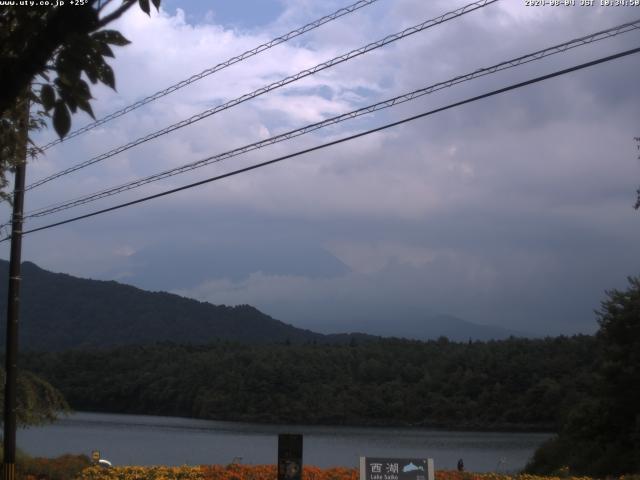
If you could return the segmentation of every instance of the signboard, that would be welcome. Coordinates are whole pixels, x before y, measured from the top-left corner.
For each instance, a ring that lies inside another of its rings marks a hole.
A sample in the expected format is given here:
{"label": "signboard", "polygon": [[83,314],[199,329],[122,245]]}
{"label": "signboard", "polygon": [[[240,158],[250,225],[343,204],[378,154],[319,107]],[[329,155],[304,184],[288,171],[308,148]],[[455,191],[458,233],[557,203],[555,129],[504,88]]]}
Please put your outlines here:
{"label": "signboard", "polygon": [[302,472],[302,464],[303,442],[302,435],[296,434],[280,434],[278,437],[278,480],[301,480]]}
{"label": "signboard", "polygon": [[434,466],[433,459],[393,458],[367,457],[360,457],[360,480],[434,480]]}

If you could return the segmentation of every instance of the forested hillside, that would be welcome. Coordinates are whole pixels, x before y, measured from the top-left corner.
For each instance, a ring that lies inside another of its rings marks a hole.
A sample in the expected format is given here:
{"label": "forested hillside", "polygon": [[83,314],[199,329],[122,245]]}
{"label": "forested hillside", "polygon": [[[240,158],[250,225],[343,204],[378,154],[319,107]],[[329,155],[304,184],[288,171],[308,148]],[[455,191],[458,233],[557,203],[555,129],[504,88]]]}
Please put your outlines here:
{"label": "forested hillside", "polygon": [[452,343],[445,340],[427,342],[388,340],[348,345],[248,345],[221,343],[204,346],[180,346],[171,344],[125,347],[112,350],[78,351],[27,354],[22,361],[22,366],[42,375],[62,391],[72,407],[79,410],[186,416],[211,419],[274,422],[368,425],[417,425],[453,428],[554,429],[570,407],[589,392],[595,359],[593,336],[533,340],[514,339],[494,342]]}
{"label": "forested hillside", "polygon": [[[134,344],[151,344],[169,340],[179,343],[204,344],[219,340],[225,340],[243,343],[268,343],[288,341],[299,344],[308,342],[327,343],[349,343],[353,337],[359,341],[375,340],[380,336],[394,336],[418,339],[433,339],[443,336],[453,339],[503,339],[512,336],[528,336],[502,328],[475,324],[449,315],[417,313],[411,309],[393,308],[378,313],[376,318],[368,317],[345,323],[329,318],[321,323],[338,333],[322,334],[277,320],[249,305],[228,306],[211,304],[165,292],[151,292],[113,281],[91,280],[45,270],[30,262],[24,262],[22,266],[23,280],[22,289],[20,343],[22,349],[54,351],[76,348],[111,347]],[[7,291],[8,263],[0,259],[0,291]],[[6,296],[0,296],[0,311],[6,311]],[[0,330],[0,345],[4,340],[5,330]],[[382,318],[386,326],[382,328],[378,324]]]}
{"label": "forested hillside", "polygon": [[[137,344],[150,344],[170,339],[175,342],[201,344],[221,339],[249,343],[265,343],[283,341],[299,343],[310,341],[325,342],[349,342],[351,335],[324,335],[290,325],[275,319],[248,305],[233,306],[215,305],[164,292],[150,292],[112,281],[89,280],[44,270],[32,263],[26,261],[22,267],[24,280],[22,287],[20,341],[21,348],[29,350],[62,350],[72,348],[87,348]],[[0,291],[7,291],[8,262],[0,260]],[[6,296],[0,295],[0,311],[6,311]],[[0,329],[0,344],[4,344],[5,329]],[[363,340],[365,335],[353,335]]]}

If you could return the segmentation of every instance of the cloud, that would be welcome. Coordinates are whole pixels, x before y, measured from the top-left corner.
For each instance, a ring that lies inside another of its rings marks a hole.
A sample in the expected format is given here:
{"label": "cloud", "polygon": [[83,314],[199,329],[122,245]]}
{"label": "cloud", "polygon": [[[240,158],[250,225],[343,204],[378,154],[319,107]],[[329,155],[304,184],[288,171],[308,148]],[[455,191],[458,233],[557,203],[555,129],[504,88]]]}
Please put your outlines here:
{"label": "cloud", "polygon": [[[633,137],[639,135],[640,94],[634,86],[638,58],[630,57],[484,100],[258,170],[148,203],[27,237],[24,256],[48,268],[91,277],[120,278],[150,288],[175,290],[219,303],[253,303],[284,320],[319,325],[320,319],[367,315],[371,311],[402,307],[453,314],[474,321],[542,332],[592,331],[593,315],[604,290],[624,285],[625,276],[639,273],[637,215],[632,209],[639,168]],[[526,8],[515,2],[500,2],[208,118],[28,193],[28,210],[199,159],[580,36],[624,22],[626,10],[610,8]],[[28,181],[34,180],[379,38],[462,5],[443,1],[381,2],[214,75],[51,150],[29,166]],[[116,53],[118,92],[95,88],[95,109],[101,116],[255,46],[341,6],[337,3],[286,1],[272,22],[258,30],[217,23],[222,17],[201,15],[195,23],[187,12],[179,10],[147,16],[136,10],[116,25],[134,43]],[[638,38],[635,32],[435,93],[412,102],[129,192],[117,200],[130,200],[317,145],[623,49]],[[30,224],[35,226],[114,204],[113,198]],[[173,274],[181,261],[198,274]],[[74,116],[74,126],[90,120]]]}
{"label": "cloud", "polygon": [[136,250],[132,247],[127,245],[120,247],[115,250],[114,253],[116,256],[125,257],[129,257],[135,254]]}
{"label": "cloud", "polygon": [[331,250],[340,260],[350,267],[352,271],[362,273],[370,273],[379,272],[394,263],[408,265],[415,267],[421,267],[430,263],[435,259],[436,253],[424,247],[397,244],[384,242],[375,244],[349,243],[338,243],[332,246]]}
{"label": "cloud", "polygon": [[[216,303],[251,304],[284,321],[325,332],[348,331],[356,325],[367,324],[374,328],[382,324],[414,322],[419,318],[445,312],[479,324],[507,326],[514,329],[545,334],[594,331],[595,323],[592,312],[600,298],[586,304],[576,304],[574,296],[584,285],[577,286],[567,281],[570,276],[556,266],[554,257],[550,254],[531,255],[528,251],[510,252],[508,263],[497,255],[487,258],[486,254],[444,250],[433,254],[422,263],[415,262],[415,253],[409,261],[394,258],[384,265],[374,265],[376,269],[363,269],[328,278],[311,278],[299,275],[273,275],[257,271],[242,280],[219,279],[207,281],[194,288],[177,290],[177,293]],[[552,293],[547,291],[549,281],[566,283],[562,291]],[[553,302],[541,304],[540,297],[553,298]],[[359,255],[368,248],[366,244],[361,246]],[[405,247],[399,251],[417,250]]]}

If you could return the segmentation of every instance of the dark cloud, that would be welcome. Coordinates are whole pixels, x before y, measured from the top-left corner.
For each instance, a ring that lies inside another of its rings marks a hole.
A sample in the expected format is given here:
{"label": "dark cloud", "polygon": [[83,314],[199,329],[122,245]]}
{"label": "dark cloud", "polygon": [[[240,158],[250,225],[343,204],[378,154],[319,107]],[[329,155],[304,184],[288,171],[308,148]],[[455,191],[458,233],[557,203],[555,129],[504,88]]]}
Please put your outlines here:
{"label": "dark cloud", "polygon": [[[25,257],[49,269],[96,278],[114,278],[155,289],[172,290],[218,303],[251,303],[282,320],[328,332],[367,318],[378,325],[447,313],[467,320],[538,334],[594,331],[594,312],[607,289],[624,286],[626,276],[639,273],[637,214],[631,207],[639,179],[634,137],[639,135],[640,94],[636,87],[637,55],[451,110],[362,139],[150,203],[30,236],[25,240]],[[210,155],[301,125],[627,21],[628,10],[593,8],[531,10],[507,0],[311,78],[299,86],[270,94],[130,152],[29,195],[28,209]],[[206,108],[372,40],[454,8],[450,2],[406,1],[386,3],[317,31],[305,39],[248,62],[82,138],[56,148],[31,166],[30,176],[40,177]],[[132,101],[156,86],[200,70],[232,49],[235,53],[260,43],[269,32],[245,33],[165,15],[151,22],[143,16],[126,20],[134,42],[118,66],[124,97]],[[634,32],[432,94],[411,103],[339,126],[124,195],[129,199],[291,152],[637,45],[640,37]],[[290,2],[270,29],[310,16],[309,8]],[[97,91],[103,109],[128,102],[108,92]],[[140,68],[148,69],[148,78],[140,78]]]}

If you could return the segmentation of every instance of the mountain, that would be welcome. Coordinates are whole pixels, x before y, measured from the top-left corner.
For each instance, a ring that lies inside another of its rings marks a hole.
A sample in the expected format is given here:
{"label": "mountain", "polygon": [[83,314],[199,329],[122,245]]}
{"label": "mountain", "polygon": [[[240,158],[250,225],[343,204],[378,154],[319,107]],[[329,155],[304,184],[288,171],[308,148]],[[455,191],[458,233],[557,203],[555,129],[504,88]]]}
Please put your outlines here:
{"label": "mountain", "polygon": [[[379,301],[363,302],[356,308],[334,311],[333,315],[322,315],[320,307],[296,312],[296,324],[302,324],[314,331],[324,333],[340,331],[365,332],[372,335],[422,340],[431,340],[446,336],[450,341],[466,342],[470,339],[482,341],[507,339],[512,336],[531,338],[537,336],[531,334],[496,326],[477,324],[452,315],[441,313],[421,305],[412,305],[393,298],[383,303]],[[292,317],[280,316],[285,321],[291,321]]]}
{"label": "mountain", "polygon": [[[47,271],[30,262],[24,262],[22,266],[21,313],[19,332],[21,349],[40,350],[60,350],[72,348],[86,348],[133,344],[148,344],[165,341],[199,344],[220,340],[254,343],[292,342],[345,343],[351,340],[351,335],[323,335],[278,321],[248,305],[234,306],[214,305],[163,292],[150,292],[112,281],[89,280]],[[0,260],[0,310],[5,317],[8,270],[8,262]],[[0,338],[4,346],[5,330],[3,321]],[[366,339],[364,335],[354,334],[355,338]]]}
{"label": "mountain", "polygon": [[380,309],[341,319],[335,323],[328,323],[319,319],[309,319],[305,324],[314,330],[323,332],[343,330],[365,332],[369,334],[385,337],[395,337],[422,340],[436,339],[440,337],[446,337],[452,341],[468,341],[469,339],[482,341],[506,339],[510,337],[534,337],[534,335],[500,327],[476,324],[451,315],[434,313],[415,308],[397,306],[389,309]]}
{"label": "mountain", "polygon": [[[380,310],[365,317],[338,323],[320,319],[313,325],[325,332],[343,331],[368,333],[321,333],[299,328],[275,319],[248,305],[233,306],[215,305],[164,292],[151,292],[113,281],[82,279],[66,274],[49,272],[30,262],[22,264],[21,315],[19,331],[21,349],[53,351],[74,348],[86,348],[164,342],[203,344],[219,340],[246,343],[347,343],[353,340],[368,341],[383,336],[389,336],[425,340],[445,336],[454,341],[501,339],[518,334],[507,330],[474,324],[451,316],[427,314],[400,308],[391,308],[387,311]],[[0,260],[0,314],[5,315],[8,272],[8,262]],[[5,330],[3,321],[0,331],[0,345],[4,345]]]}

